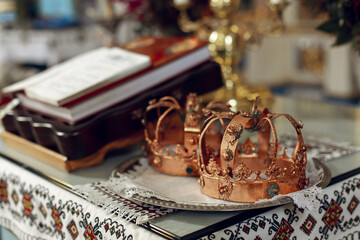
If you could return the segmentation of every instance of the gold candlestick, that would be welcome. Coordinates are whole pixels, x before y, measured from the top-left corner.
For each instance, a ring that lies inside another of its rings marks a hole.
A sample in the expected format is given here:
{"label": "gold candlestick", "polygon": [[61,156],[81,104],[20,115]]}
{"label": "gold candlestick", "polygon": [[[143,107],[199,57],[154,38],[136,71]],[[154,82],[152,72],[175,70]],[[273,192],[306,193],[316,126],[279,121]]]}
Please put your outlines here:
{"label": "gold candlestick", "polygon": [[238,27],[231,22],[232,15],[239,9],[240,0],[232,0],[228,1],[222,0],[210,0],[210,7],[218,20],[219,26],[213,31],[211,33],[209,37],[209,50],[215,61],[216,61],[221,65],[223,74],[225,88],[224,91],[225,98],[235,111],[238,107],[237,101],[236,86],[240,83],[238,76],[235,72],[235,66],[243,56],[245,47],[245,42],[239,31]]}
{"label": "gold candlestick", "polygon": [[[207,18],[196,21],[191,21],[187,14],[187,10],[191,5],[190,1],[182,0],[174,1],[174,5],[180,12],[179,20],[178,22],[181,29],[185,32],[195,32],[195,36],[209,40],[209,50],[214,59],[221,65],[224,79],[224,87],[210,96],[212,99],[225,100],[231,105],[234,110],[245,108],[260,95],[264,104],[271,102],[272,96],[270,90],[265,87],[250,87],[245,85],[241,80],[236,70],[236,64],[243,58],[246,44],[253,41],[259,34],[277,34],[285,29],[281,18],[282,12],[287,4],[286,0],[270,0],[268,4],[269,8],[274,14],[270,27],[266,29],[257,29],[256,26],[251,25],[251,28],[240,30],[238,26],[233,21],[234,16],[239,8],[240,0],[209,0],[210,7],[215,16],[214,18]],[[204,38],[204,32],[210,28],[214,29],[208,33]]]}

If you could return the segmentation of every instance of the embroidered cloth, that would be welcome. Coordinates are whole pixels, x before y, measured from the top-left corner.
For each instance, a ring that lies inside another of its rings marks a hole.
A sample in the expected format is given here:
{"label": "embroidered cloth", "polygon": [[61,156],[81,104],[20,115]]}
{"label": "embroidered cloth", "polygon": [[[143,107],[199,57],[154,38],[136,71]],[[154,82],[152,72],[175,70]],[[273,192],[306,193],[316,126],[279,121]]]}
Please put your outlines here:
{"label": "embroidered cloth", "polygon": [[[55,185],[48,181],[0,157],[0,225],[10,230],[20,239],[91,239],[95,240],[102,239],[164,239],[159,236],[129,221],[123,213],[117,212],[110,213],[104,211],[101,207],[91,204],[84,199]],[[119,206],[119,209],[126,208],[141,212],[150,218],[164,214],[160,208],[149,205],[145,206],[117,195],[110,195],[103,189],[94,184],[93,187],[98,189],[98,193],[107,195],[115,203]]]}
{"label": "embroidered cloth", "polygon": [[[141,203],[124,197],[104,187],[103,183],[93,183],[82,187],[96,196],[106,200],[98,205],[90,203],[85,199],[61,188],[29,171],[0,157],[0,225],[10,229],[21,239],[158,239],[162,238],[146,229],[136,225],[135,222],[145,222],[152,218],[159,217],[174,211],[173,209],[162,208]],[[329,187],[317,196],[320,204],[312,211],[290,204],[286,205],[213,233],[200,239],[289,239],[352,239],[358,236],[359,221],[360,174]],[[312,151],[316,152],[315,157],[324,160],[342,156],[359,150],[348,145],[314,140],[305,142],[312,147]],[[116,208],[109,207],[109,203],[113,204]]]}
{"label": "embroidered cloth", "polygon": [[277,208],[273,210],[228,227],[220,231],[217,231],[201,238],[201,240],[226,240],[230,239],[245,240],[255,240],[280,239],[284,240],[307,239],[319,240],[322,239],[336,239],[347,240],[360,239],[360,210],[359,206],[360,192],[360,173],[354,177],[345,180],[328,187],[317,197],[320,202],[318,208],[312,211],[300,208],[293,204],[288,204]]}

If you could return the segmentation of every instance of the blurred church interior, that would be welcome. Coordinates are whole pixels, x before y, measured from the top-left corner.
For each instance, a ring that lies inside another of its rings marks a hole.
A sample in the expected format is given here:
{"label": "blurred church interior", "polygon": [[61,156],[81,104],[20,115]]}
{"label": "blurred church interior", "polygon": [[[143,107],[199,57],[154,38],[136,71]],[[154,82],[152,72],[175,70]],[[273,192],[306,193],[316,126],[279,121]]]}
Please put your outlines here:
{"label": "blurred church interior", "polygon": [[[37,73],[47,68],[86,51],[111,44],[121,45],[140,36],[197,36],[204,37],[220,20],[211,9],[208,0],[187,1],[183,0],[108,0],[0,0],[0,86],[3,87]],[[245,44],[244,49],[236,49],[232,51],[243,51],[237,60],[236,69],[241,76],[241,82],[249,86],[260,86],[268,88],[274,94],[292,95],[303,98],[319,99],[354,104],[359,103],[360,78],[359,57],[353,42],[354,37],[345,43],[337,44],[337,36],[319,30],[319,26],[329,19],[329,13],[317,6],[324,1],[284,0],[243,0],[231,16],[232,24],[237,27]],[[181,21],[183,11],[187,13],[187,20]],[[197,29],[192,29],[190,24],[197,24]],[[274,6],[282,9],[270,10]]]}

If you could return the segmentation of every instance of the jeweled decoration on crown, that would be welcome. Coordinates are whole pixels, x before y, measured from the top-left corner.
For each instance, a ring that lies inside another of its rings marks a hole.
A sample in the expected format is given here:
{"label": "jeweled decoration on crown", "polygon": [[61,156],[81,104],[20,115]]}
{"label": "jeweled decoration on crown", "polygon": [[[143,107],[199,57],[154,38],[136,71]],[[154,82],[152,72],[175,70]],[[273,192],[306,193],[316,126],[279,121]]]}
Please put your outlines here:
{"label": "jeweled decoration on crown", "polygon": [[[214,112],[207,118],[202,127],[199,139],[199,154],[200,174],[199,183],[204,194],[216,198],[239,202],[255,202],[261,199],[268,199],[280,194],[286,194],[297,191],[302,190],[308,183],[305,172],[307,160],[306,151],[301,131],[303,125],[301,121],[297,122],[294,118],[287,114],[275,114],[270,112],[265,108],[257,108],[258,98],[255,101],[251,112]],[[294,129],[297,136],[297,141],[292,154],[290,155],[287,148],[282,148],[279,143],[275,126],[274,120],[280,118],[284,118],[289,121]],[[223,130],[223,134],[218,142],[208,141],[207,132],[215,126],[220,126]],[[249,138],[244,137],[251,134]]]}

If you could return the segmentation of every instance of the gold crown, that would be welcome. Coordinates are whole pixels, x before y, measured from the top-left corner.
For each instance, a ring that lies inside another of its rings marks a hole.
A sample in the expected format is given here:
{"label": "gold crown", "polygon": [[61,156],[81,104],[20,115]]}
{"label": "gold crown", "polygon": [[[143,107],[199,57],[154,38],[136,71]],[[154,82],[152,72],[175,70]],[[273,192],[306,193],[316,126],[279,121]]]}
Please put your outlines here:
{"label": "gold crown", "polygon": [[[199,167],[197,159],[198,140],[204,115],[219,109],[222,111],[228,111],[229,106],[224,103],[216,101],[211,102],[202,110],[200,100],[193,92],[187,96],[185,107],[185,111],[183,111],[180,105],[174,97],[164,97],[157,101],[151,101],[145,111],[143,120],[145,127],[145,138],[147,145],[146,149],[150,165],[157,170],[166,174],[184,176],[199,176]],[[221,138],[221,135],[215,131],[209,131],[209,139]]]}
{"label": "gold crown", "polygon": [[[251,113],[247,112],[242,112],[236,113],[232,112],[214,113],[206,119],[201,130],[199,141],[199,154],[200,174],[199,183],[204,194],[216,198],[239,202],[255,202],[261,199],[267,199],[279,194],[286,194],[303,189],[308,184],[308,180],[305,175],[306,161],[307,163],[306,150],[301,132],[303,125],[301,121],[297,122],[294,118],[287,114],[276,114],[270,113],[267,108],[261,109],[257,109],[258,97],[254,103]],[[279,117],[283,117],[289,121],[295,130],[298,138],[291,157],[287,156],[287,149],[284,147],[284,152],[280,155],[281,147],[277,137],[277,133],[273,121]],[[224,129],[222,139],[216,143],[208,143],[207,132],[214,125],[219,125]],[[254,139],[243,137],[247,134],[251,134],[258,139]]]}

